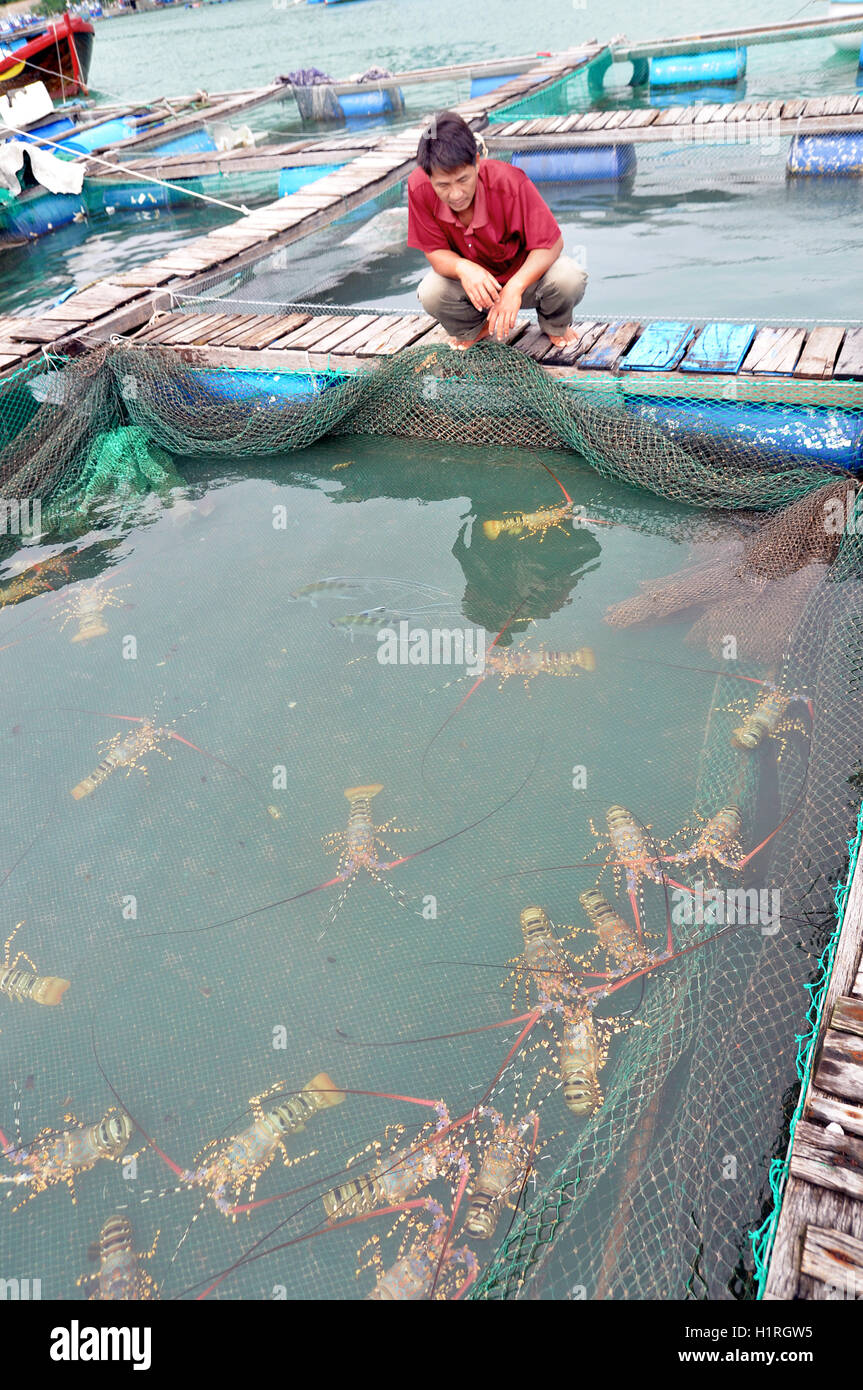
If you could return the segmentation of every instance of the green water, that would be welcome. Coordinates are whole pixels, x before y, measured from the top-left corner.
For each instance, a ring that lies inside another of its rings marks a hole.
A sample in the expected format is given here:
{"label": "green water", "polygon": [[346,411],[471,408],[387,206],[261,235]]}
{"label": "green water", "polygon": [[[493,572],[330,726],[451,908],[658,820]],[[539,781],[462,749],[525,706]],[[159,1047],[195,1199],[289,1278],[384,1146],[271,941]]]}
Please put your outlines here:
{"label": "green water", "polygon": [[[693,539],[717,545],[725,524],[604,481],[570,457],[343,437],[256,467],[179,463],[190,487],[167,508],[152,498],[112,527],[82,539],[67,586],[0,609],[0,643],[8,675],[3,703],[3,917],[40,970],[72,981],[59,1009],[1,999],[3,1055],[0,1127],[13,1140],[17,1101],[24,1140],[70,1111],[92,1124],[117,1095],[154,1142],[184,1170],[207,1141],[245,1127],[250,1098],[276,1082],[294,1091],[324,1068],[340,1086],[447,1102],[454,1119],[486,1093],[520,1026],[409,1046],[409,1039],[461,1033],[506,1020],[511,1008],[506,963],[521,950],[520,909],[541,902],[555,923],[586,923],[575,900],[597,868],[506,876],[601,857],[588,823],[622,802],[664,837],[692,819],[698,761],[711,715],[714,679],[683,641],[687,625],[633,631],[608,626],[604,611],[647,579],[682,567]],[[183,1241],[202,1193],[176,1190],[174,1174],[142,1139],[134,1177],[104,1161],[77,1181],[78,1204],[53,1187],[4,1220],[5,1268],[42,1280],[42,1298],[71,1298],[104,1218],[117,1209],[129,1212],[140,1249],[162,1230],[151,1271],[166,1297],[190,1296],[281,1222],[277,1243],[321,1227],[319,1195],[387,1125],[419,1126],[430,1112],[402,1101],[354,1095],[287,1143],[291,1155],[320,1151],[288,1171],[276,1160],[259,1180],[258,1199],[304,1189],[231,1224],[208,1200]],[[596,672],[504,682],[489,674],[456,714],[472,682],[455,668],[379,664],[374,633],[347,638],[338,616],[380,604],[422,608],[411,581],[442,590],[448,623],[494,635],[516,614],[502,648],[595,649]],[[375,1283],[371,1271],[354,1279],[357,1247],[377,1232],[387,1267],[398,1254],[390,1218],[379,1218],[238,1268],[211,1297],[362,1297]],[[346,827],[346,786],[382,782],[374,815],[401,828],[383,859],[416,855],[384,874],[403,904],[362,873],[331,923],[338,885],[286,902],[335,874],[320,837]],[[107,739],[148,716],[198,747],[165,737],[140,770],[117,771],[81,801],[68,794],[99,763]],[[560,490],[539,463],[548,463],[589,517],[616,523],[489,540],[481,522],[560,501]],[[579,1133],[553,1078],[540,1083],[540,1185]],[[493,1093],[500,1111],[524,1113],[530,1082],[549,1055],[521,1052]],[[77,643],[76,600],[97,575],[115,599],[102,613],[108,633]],[[367,591],[291,598],[300,589],[332,575],[370,577]],[[665,937],[662,891],[647,887],[644,926],[654,947]],[[609,1080],[629,1047],[624,1037],[613,1042]],[[638,986],[614,999],[638,1010]],[[475,1244],[483,1265],[495,1246]]]}

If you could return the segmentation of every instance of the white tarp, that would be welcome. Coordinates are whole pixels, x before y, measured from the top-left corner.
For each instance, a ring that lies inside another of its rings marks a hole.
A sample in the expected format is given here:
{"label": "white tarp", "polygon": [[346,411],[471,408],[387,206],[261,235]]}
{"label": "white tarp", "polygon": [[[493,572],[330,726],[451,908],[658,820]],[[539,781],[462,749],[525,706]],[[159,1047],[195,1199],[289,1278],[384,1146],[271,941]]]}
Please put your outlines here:
{"label": "white tarp", "polygon": [[80,194],[83,186],[84,170],[82,163],[62,160],[48,150],[29,142],[14,140],[8,140],[0,143],[0,187],[18,195],[20,188],[17,175],[23,166],[24,154],[28,155],[33,176],[38,183],[52,193]]}

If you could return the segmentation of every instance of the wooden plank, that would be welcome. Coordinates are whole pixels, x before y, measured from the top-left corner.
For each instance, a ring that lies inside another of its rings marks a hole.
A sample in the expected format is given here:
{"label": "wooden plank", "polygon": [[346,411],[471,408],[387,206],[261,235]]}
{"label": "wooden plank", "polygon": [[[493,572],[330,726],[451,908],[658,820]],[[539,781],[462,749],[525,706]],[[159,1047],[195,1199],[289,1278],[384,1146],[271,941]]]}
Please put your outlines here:
{"label": "wooden plank", "polygon": [[685,321],[660,321],[649,324],[620,363],[621,370],[672,371],[682,358],[687,346],[694,336],[695,330],[692,324]]}
{"label": "wooden plank", "polygon": [[413,342],[412,347],[433,347],[445,345],[449,343],[449,336],[441,324],[435,322],[434,326],[423,334]]}
{"label": "wooden plank", "polygon": [[522,336],[517,344],[517,350],[521,351],[539,361],[551,346],[550,340],[537,324],[531,324]]}
{"label": "wooden plank", "polygon": [[852,1034],[863,1037],[863,1000],[857,999],[850,996],[841,996],[835,1003],[829,1027],[838,1031]]}
{"label": "wooden plank", "polygon": [[801,1272],[842,1291],[844,1297],[863,1298],[863,1241],[843,1232],[810,1225],[805,1230],[801,1260]]}
{"label": "wooden plank", "polygon": [[339,327],[349,323],[352,316],[324,314],[311,316],[305,324],[289,332],[269,345],[270,350],[286,347],[299,350],[307,350]]}
{"label": "wooden plank", "polygon": [[562,368],[581,367],[580,359],[601,340],[611,326],[604,322],[585,322],[572,325],[578,333],[577,340],[563,348],[557,348],[550,346],[543,359],[543,365],[551,365]]}
{"label": "wooden plank", "polygon": [[236,334],[252,326],[257,316],[250,314],[236,314],[230,316],[223,328],[211,337],[210,346],[226,346]]}
{"label": "wooden plank", "polygon": [[859,1199],[863,1198],[863,1140],[847,1135],[838,1135],[802,1119],[797,1123],[790,1164],[790,1173],[806,1182]]}
{"label": "wooden plank", "polygon": [[711,121],[723,111],[722,105],[717,103],[706,103],[701,107],[695,109],[693,124],[698,125]]}
{"label": "wooden plank", "polygon": [[834,377],[863,377],[863,328],[852,328],[847,331],[844,344],[833,372]]}
{"label": "wooden plank", "polygon": [[830,1123],[838,1124],[844,1133],[863,1137],[863,1106],[855,1106],[851,1102],[841,1101],[814,1091],[807,1103],[804,1114],[807,1119],[825,1126]]}
{"label": "wooden plank", "polygon": [[808,104],[806,100],[798,99],[793,99],[783,103],[782,113],[783,119],[792,120],[802,116]]}
{"label": "wooden plank", "polygon": [[752,345],[740,368],[741,372],[756,372],[762,374],[791,374],[802,350],[805,334],[804,329],[764,327],[758,330]]}
{"label": "wooden plank", "polygon": [[[0,332],[5,340],[24,341],[31,343],[53,342],[61,333],[68,331],[65,324],[54,322],[46,322],[38,319],[10,318],[0,326]],[[87,322],[83,318],[80,323]]]}
{"label": "wooden plank", "polygon": [[863,962],[862,960],[851,988],[851,993],[856,997],[863,998]]}
{"label": "wooden plank", "polygon": [[349,322],[336,329],[328,335],[318,340],[315,346],[317,352],[333,352],[337,353],[344,347],[344,351],[354,351],[349,345],[359,338],[364,330],[379,322],[380,315],[373,313],[351,316]]}
{"label": "wooden plank", "polygon": [[674,105],[660,110],[653,125],[659,126],[674,125],[691,109],[682,105]]}
{"label": "wooden plank", "polygon": [[835,362],[845,336],[845,328],[819,325],[812,329],[802,353],[793,372],[794,377],[821,379],[832,377]]}
{"label": "wooden plank", "polygon": [[641,329],[640,323],[633,321],[620,321],[611,324],[605,332],[579,361],[579,368],[583,370],[600,370],[613,371]]}
{"label": "wooden plank", "polygon": [[712,323],[704,327],[690,348],[680,365],[680,370],[685,372],[736,373],[748,350],[756,331],[756,324]]}
{"label": "wooden plank", "polygon": [[645,108],[632,111],[629,116],[621,125],[625,128],[639,128],[651,125],[658,119],[658,111],[654,108]]}
{"label": "wooden plank", "polygon": [[814,1075],[814,1085],[828,1093],[851,1101],[863,1101],[863,1041],[851,1035],[828,1028],[820,1052]]}
{"label": "wooden plank", "polygon": [[381,332],[371,337],[364,346],[356,349],[357,356],[389,356],[419,337],[433,325],[434,321],[426,314],[412,314],[398,317],[385,326]]}

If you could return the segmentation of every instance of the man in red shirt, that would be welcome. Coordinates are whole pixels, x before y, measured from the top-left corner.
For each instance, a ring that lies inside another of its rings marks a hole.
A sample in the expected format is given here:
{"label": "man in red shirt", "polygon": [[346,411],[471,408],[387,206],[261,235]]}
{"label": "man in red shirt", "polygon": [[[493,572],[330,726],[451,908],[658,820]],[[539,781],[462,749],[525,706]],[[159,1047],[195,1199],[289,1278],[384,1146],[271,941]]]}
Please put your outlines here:
{"label": "man in red shirt", "polygon": [[504,341],[515,325],[520,309],[536,307],[539,325],[557,347],[577,338],[571,326],[572,307],[583,298],[587,273],[562,253],[563,239],[551,211],[524,172],[503,162],[479,158],[475,136],[468,125],[453,111],[440,112],[418,142],[417,169],[408,177],[408,245],[423,252],[433,268],[419,285],[418,296],[425,310],[445,327],[455,347],[464,349],[487,335]]}

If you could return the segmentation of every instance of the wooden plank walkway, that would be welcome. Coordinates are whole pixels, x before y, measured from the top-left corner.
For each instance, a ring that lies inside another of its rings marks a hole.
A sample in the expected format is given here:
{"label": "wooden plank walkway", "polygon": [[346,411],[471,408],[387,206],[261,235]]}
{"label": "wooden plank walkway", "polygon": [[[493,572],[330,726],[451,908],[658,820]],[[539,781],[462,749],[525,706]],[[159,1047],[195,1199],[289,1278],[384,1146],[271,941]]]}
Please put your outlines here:
{"label": "wooden plank walkway", "polygon": [[[229,224],[186,242],[167,254],[130,271],[115,274],[76,293],[37,318],[14,320],[0,338],[0,375],[16,369],[50,345],[60,353],[74,334],[77,349],[141,327],[157,312],[169,306],[174,289],[189,292],[216,273],[232,273],[320,229],[405,179],[415,165],[416,147],[422,128],[418,126],[384,138],[341,170],[319,179],[312,186],[263,206]],[[456,109],[474,129],[484,126],[490,111],[530,91],[538,90],[591,61],[599,49],[594,43],[561,55],[547,57],[495,90],[460,104]]]}
{"label": "wooden plank walkway", "polygon": [[533,118],[492,125],[483,135],[490,152],[497,150],[566,149],[605,144],[676,142],[686,140],[705,142],[741,143],[776,135],[832,134],[863,130],[863,95],[856,93],[825,98],[681,105],[659,108],[590,111],[563,117]]}
{"label": "wooden plank walkway", "polygon": [[863,856],[857,861],[824,1008],[814,1069],[790,1152],[790,1170],[770,1260],[764,1300],[863,1300],[863,966],[860,959],[863,940]]}
{"label": "wooden plank walkway", "polygon": [[793,19],[776,23],[699,33],[631,43],[625,37],[612,40],[610,47],[615,62],[634,61],[650,57],[681,55],[732,48],[753,46],[801,39],[827,37],[849,33],[862,32],[860,14],[849,17],[818,17],[807,19]]}
{"label": "wooden plank walkway", "polygon": [[[713,323],[697,325],[680,321],[644,326],[633,320],[577,322],[577,340],[565,350],[555,349],[536,324],[522,317],[510,337],[510,343],[557,376],[568,377],[584,372],[619,373],[627,394],[655,394],[660,390],[679,395],[724,398],[730,376],[735,377],[735,400],[800,400],[800,381],[808,381],[812,400],[829,399],[834,380],[863,381],[863,329],[821,325],[803,328]],[[240,312],[243,306],[226,304],[223,312],[190,313],[162,312],[132,337],[134,342],[179,352],[185,361],[198,365],[284,370],[328,369],[348,372],[372,366],[375,359],[404,347],[445,342],[447,337],[429,316],[419,313],[297,312],[265,315]],[[5,331],[0,321],[0,350],[28,331],[28,320],[17,319]]]}

